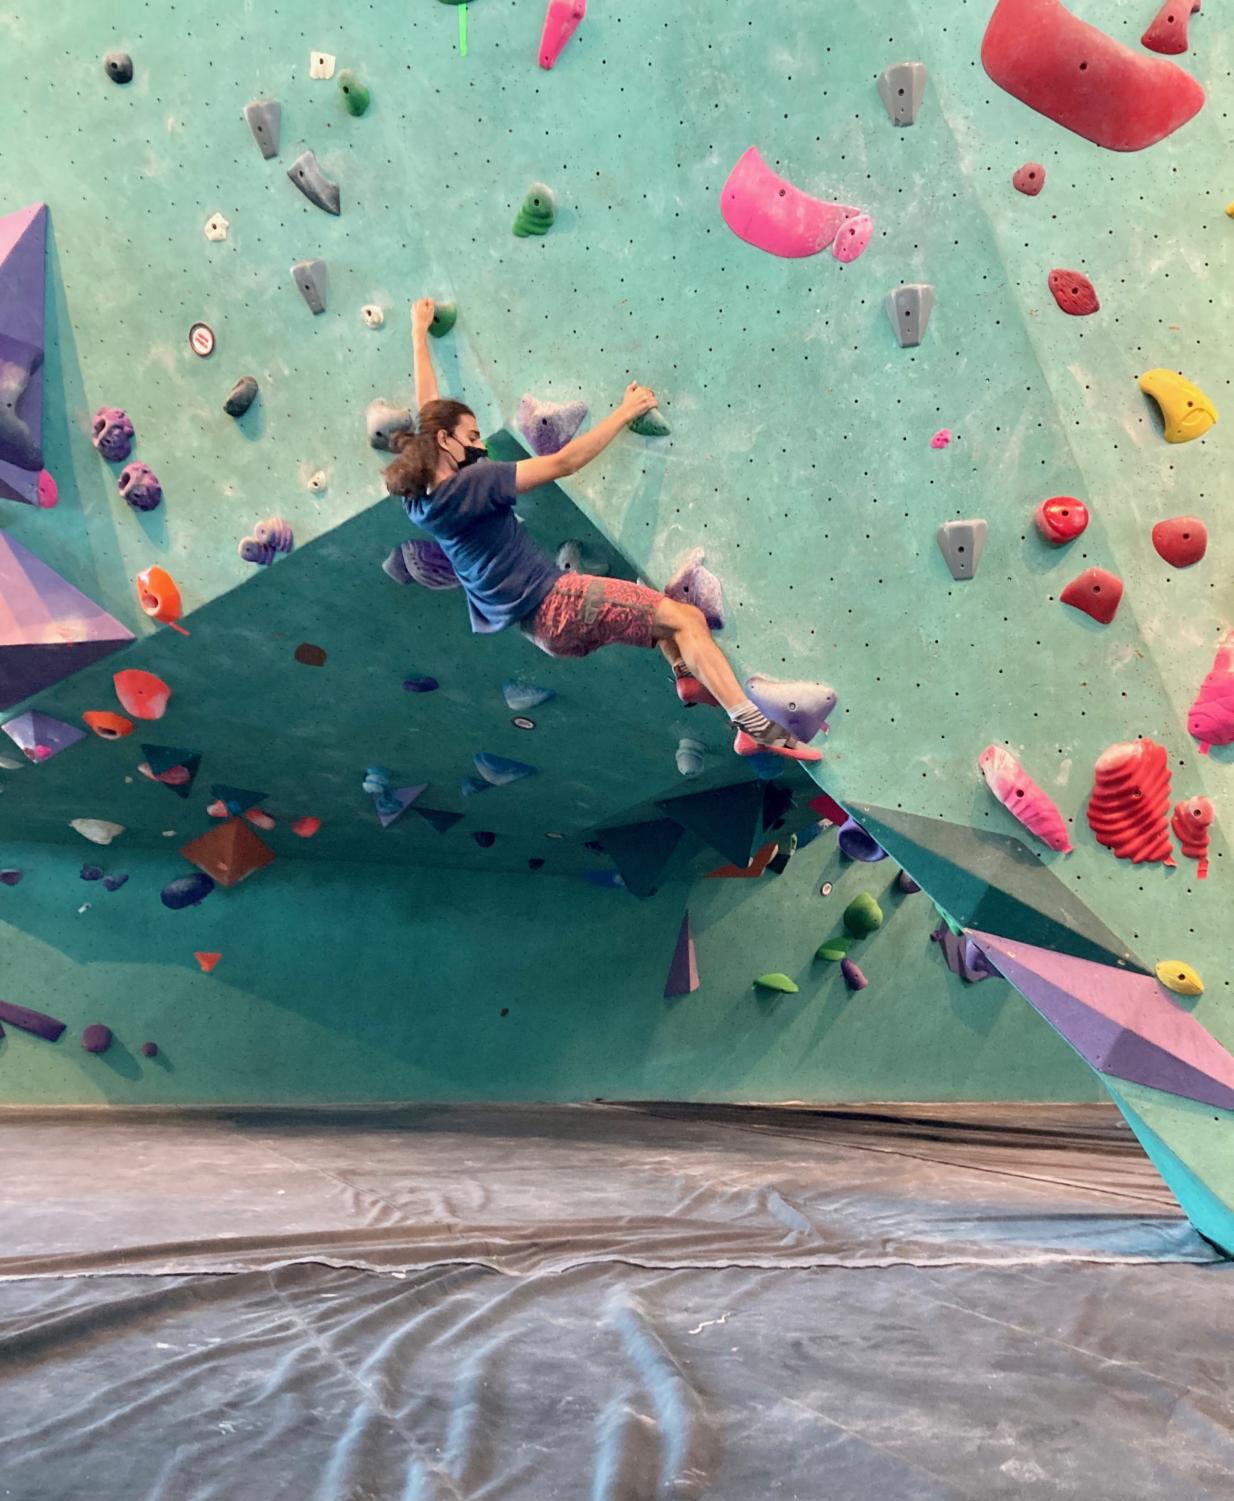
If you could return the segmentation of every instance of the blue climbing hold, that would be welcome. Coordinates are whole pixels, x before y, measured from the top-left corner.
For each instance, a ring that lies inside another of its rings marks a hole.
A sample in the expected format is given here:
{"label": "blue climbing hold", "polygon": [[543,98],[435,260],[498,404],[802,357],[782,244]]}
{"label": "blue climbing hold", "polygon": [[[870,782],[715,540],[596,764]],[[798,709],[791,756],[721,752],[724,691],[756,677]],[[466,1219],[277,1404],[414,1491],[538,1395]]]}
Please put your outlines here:
{"label": "blue climbing hold", "polygon": [[420,694],[434,691],[439,688],[438,680],[430,676],[411,676],[403,680],[402,685],[404,691]]}
{"label": "blue climbing hold", "polygon": [[488,791],[492,784],[481,778],[469,775],[462,778],[461,793],[465,797]]}
{"label": "blue climbing hold", "polygon": [[84,881],[92,882],[101,880],[103,876],[103,872],[101,868],[94,865],[86,864],[81,867],[80,874],[80,878]]}
{"label": "blue climbing hold", "polygon": [[551,700],[556,696],[554,690],[546,689],[530,683],[514,680],[508,680],[503,683],[502,690],[507,706],[514,712],[524,712]]}
{"label": "blue climbing hold", "polygon": [[850,816],[840,828],[838,835],[838,844],[842,853],[850,859],[871,863],[886,859],[886,851],[859,825]]}
{"label": "blue climbing hold", "polygon": [[536,768],[518,761],[488,753],[483,752],[475,754],[474,761],[477,769],[486,782],[495,786],[502,786],[535,774]]}
{"label": "blue climbing hold", "polygon": [[179,910],[198,904],[208,896],[215,886],[214,879],[202,872],[195,873],[178,878],[165,885],[160,894],[163,905],[172,910]]}
{"label": "blue climbing hold", "polygon": [[129,875],[125,873],[120,874],[104,876],[102,882],[103,888],[110,892],[113,892],[120,889],[129,879]]}

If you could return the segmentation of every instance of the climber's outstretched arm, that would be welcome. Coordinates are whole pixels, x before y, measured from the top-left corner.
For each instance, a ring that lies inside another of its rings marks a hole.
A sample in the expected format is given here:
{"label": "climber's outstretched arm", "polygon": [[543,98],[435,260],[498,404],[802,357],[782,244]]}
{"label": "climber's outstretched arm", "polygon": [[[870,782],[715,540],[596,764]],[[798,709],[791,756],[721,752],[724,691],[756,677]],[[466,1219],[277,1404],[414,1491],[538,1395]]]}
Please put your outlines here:
{"label": "climber's outstretched arm", "polygon": [[430,351],[428,329],[435,314],[435,304],[431,298],[420,298],[412,304],[411,313],[415,390],[417,411],[427,403],[440,397]]}
{"label": "climber's outstretched arm", "polygon": [[632,381],[621,404],[614,412],[586,432],[580,433],[555,454],[521,461],[516,465],[516,489],[521,493],[577,472],[601,453],[631,422],[651,409],[656,403],[654,392]]}

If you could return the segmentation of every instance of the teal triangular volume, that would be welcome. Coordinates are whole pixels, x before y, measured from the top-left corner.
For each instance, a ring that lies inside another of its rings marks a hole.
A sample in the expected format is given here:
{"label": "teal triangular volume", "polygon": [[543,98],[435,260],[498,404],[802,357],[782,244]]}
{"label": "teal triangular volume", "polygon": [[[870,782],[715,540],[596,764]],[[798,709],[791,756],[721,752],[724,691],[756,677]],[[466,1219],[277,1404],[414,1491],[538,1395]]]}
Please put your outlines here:
{"label": "teal triangular volume", "polygon": [[851,815],[961,927],[978,929],[1096,962],[1149,973],[1148,966],[1079,899],[1023,842],[1013,837],[867,804],[851,803]]}
{"label": "teal triangular volume", "polygon": [[[1234,1162],[1230,1167],[1228,1184],[1223,1185],[1228,1201],[1202,1180],[1122,1096],[1119,1088],[1103,1080],[1108,1091],[1147,1155],[1183,1209],[1192,1225],[1227,1257],[1234,1258]],[[1234,1139],[1234,1116],[1227,1116],[1226,1129]]]}
{"label": "teal triangular volume", "polygon": [[462,819],[463,815],[453,812],[428,808],[415,805],[412,810],[431,825],[439,833],[445,833]]}
{"label": "teal triangular volume", "polygon": [[681,824],[670,819],[662,819],[598,830],[596,837],[617,868],[627,888],[635,897],[643,898],[652,894],[680,841],[684,831]]}
{"label": "teal triangular volume", "polygon": [[668,817],[677,821],[732,863],[744,868],[748,864],[762,829],[764,787],[760,781],[752,781],[714,790],[658,802],[656,806]]}

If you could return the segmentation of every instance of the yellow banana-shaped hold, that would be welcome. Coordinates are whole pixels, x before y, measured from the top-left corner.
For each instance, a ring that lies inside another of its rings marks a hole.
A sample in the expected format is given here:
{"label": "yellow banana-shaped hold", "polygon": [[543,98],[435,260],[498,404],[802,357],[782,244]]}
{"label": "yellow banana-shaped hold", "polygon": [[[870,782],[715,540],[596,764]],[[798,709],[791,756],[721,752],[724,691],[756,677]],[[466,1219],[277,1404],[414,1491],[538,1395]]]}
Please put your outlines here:
{"label": "yellow banana-shaped hold", "polygon": [[1214,404],[1198,387],[1177,372],[1157,367],[1141,375],[1139,382],[1141,390],[1155,400],[1161,412],[1166,440],[1171,443],[1183,443],[1203,436],[1218,420],[1218,414]]}
{"label": "yellow banana-shaped hold", "polygon": [[1189,965],[1182,961],[1162,961],[1155,966],[1157,978],[1163,986],[1175,993],[1186,996],[1198,996],[1204,992],[1204,984],[1196,971]]}

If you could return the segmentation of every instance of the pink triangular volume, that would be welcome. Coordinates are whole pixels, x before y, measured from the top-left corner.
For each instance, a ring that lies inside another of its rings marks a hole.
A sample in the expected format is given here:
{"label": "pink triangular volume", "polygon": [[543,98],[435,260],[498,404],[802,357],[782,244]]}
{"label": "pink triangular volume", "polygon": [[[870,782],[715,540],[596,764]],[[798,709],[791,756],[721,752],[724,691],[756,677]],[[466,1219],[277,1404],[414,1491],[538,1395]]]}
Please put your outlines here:
{"label": "pink triangular volume", "polygon": [[41,472],[45,278],[47,205],[36,204],[0,219],[0,497],[37,505]]}
{"label": "pink triangular volume", "polygon": [[973,930],[969,935],[997,969],[1097,1071],[1203,1103],[1234,1110],[1234,1057],[1194,1016],[1177,1005],[1154,978]]}
{"label": "pink triangular volume", "polygon": [[0,710],[9,707],[97,661],[134,639],[133,633],[6,533],[0,533]]}
{"label": "pink triangular volume", "polygon": [[691,993],[699,988],[699,980],[695,948],[688,910],[683,916],[673,958],[663,993],[666,999]]}

